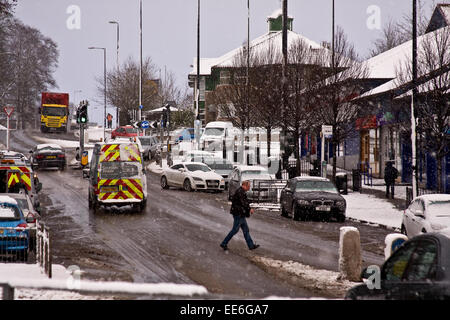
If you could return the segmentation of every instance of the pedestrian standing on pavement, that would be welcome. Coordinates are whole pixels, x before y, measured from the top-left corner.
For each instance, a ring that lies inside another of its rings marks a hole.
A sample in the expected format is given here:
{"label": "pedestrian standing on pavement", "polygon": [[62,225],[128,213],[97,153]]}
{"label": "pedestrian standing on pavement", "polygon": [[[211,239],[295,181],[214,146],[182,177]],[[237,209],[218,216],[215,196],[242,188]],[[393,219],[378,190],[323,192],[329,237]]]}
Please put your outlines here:
{"label": "pedestrian standing on pavement", "polygon": [[384,178],[386,185],[386,198],[389,198],[389,193],[391,193],[391,196],[393,200],[394,198],[394,192],[395,180],[397,179],[398,175],[398,170],[394,167],[393,166],[391,161],[388,161],[385,168],[384,173]]}
{"label": "pedestrian standing on pavement", "polygon": [[249,216],[254,213],[254,209],[250,208],[250,205],[246,193],[250,188],[250,181],[243,181],[241,186],[235,193],[232,198],[232,203],[231,207],[230,212],[233,216],[234,221],[232,229],[222,242],[220,245],[224,250],[228,250],[227,244],[231,239],[239,230],[241,228],[243,232],[248,248],[251,250],[255,249],[259,247],[259,245],[254,243],[250,235],[248,225],[246,219]]}
{"label": "pedestrian standing on pavement", "polygon": [[108,121],[107,127],[111,129],[112,128],[112,124],[113,116],[109,113],[108,112],[107,119],[107,123]]}

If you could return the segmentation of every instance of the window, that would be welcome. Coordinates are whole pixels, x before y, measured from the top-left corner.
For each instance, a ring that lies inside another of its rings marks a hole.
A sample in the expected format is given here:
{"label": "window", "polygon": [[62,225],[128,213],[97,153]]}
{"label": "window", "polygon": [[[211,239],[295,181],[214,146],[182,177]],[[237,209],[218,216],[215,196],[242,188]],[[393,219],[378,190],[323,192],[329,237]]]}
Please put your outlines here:
{"label": "window", "polygon": [[220,84],[230,84],[230,71],[225,70],[221,70],[223,71],[220,71]]}
{"label": "window", "polygon": [[383,266],[382,275],[382,279],[388,281],[401,281],[408,264],[408,262],[417,245],[417,242],[411,242],[406,244],[405,244],[396,251],[388,260]]}
{"label": "window", "polygon": [[171,167],[172,170],[177,170],[184,167],[183,166],[182,164],[178,164]]}
{"label": "window", "polygon": [[436,274],[437,252],[437,246],[435,242],[426,240],[428,241],[421,241],[412,255],[408,265],[408,267],[404,276],[404,279],[410,281],[421,281],[434,279]]}

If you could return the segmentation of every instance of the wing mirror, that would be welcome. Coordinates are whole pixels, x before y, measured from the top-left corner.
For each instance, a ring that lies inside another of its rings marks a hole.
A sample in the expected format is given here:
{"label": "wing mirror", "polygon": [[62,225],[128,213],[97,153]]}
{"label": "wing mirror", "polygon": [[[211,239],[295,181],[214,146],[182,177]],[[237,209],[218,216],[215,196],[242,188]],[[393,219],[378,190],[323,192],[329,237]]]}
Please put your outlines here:
{"label": "wing mirror", "polygon": [[84,168],[86,169],[83,169],[83,179],[89,179],[90,177],[90,173],[88,168]]}
{"label": "wing mirror", "polygon": [[29,223],[34,223],[36,220],[35,216],[30,212],[30,214],[29,212],[26,218],[26,222]]}
{"label": "wing mirror", "polygon": [[179,168],[178,171],[181,172],[186,172],[186,169],[184,168]]}
{"label": "wing mirror", "polygon": [[424,216],[424,212],[421,210],[416,210],[414,213],[414,215],[418,217],[425,218]]}

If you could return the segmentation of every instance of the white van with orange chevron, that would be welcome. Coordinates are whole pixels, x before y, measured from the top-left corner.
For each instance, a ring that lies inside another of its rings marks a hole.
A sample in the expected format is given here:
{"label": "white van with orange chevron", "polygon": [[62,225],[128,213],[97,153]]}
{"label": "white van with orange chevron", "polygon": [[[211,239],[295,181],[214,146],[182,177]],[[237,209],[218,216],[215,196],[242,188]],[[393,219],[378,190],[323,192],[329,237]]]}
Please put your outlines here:
{"label": "white van with orange chevron", "polygon": [[95,212],[99,210],[100,206],[109,207],[116,206],[120,207],[130,205],[139,212],[143,211],[146,205],[147,197],[147,187],[145,171],[143,159],[138,144],[132,139],[118,138],[102,143],[97,143],[94,148],[90,164],[89,179],[89,208],[92,208]]}

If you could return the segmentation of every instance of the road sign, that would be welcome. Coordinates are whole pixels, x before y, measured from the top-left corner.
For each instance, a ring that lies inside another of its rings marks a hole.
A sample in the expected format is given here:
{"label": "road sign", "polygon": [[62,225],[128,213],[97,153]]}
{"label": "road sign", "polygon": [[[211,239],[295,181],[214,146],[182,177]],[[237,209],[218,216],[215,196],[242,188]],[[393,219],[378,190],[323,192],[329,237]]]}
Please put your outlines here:
{"label": "road sign", "polygon": [[324,135],[327,139],[328,138],[332,136],[333,126],[329,125],[322,125],[322,131],[323,137]]}
{"label": "road sign", "polygon": [[11,106],[7,106],[3,108],[4,112],[6,113],[8,118],[10,117],[14,110],[14,107]]}
{"label": "road sign", "polygon": [[148,121],[145,120],[141,122],[141,128],[143,129],[147,129],[151,126],[150,125]]}
{"label": "road sign", "polygon": [[138,107],[142,110],[143,109],[143,105],[141,105]]}

